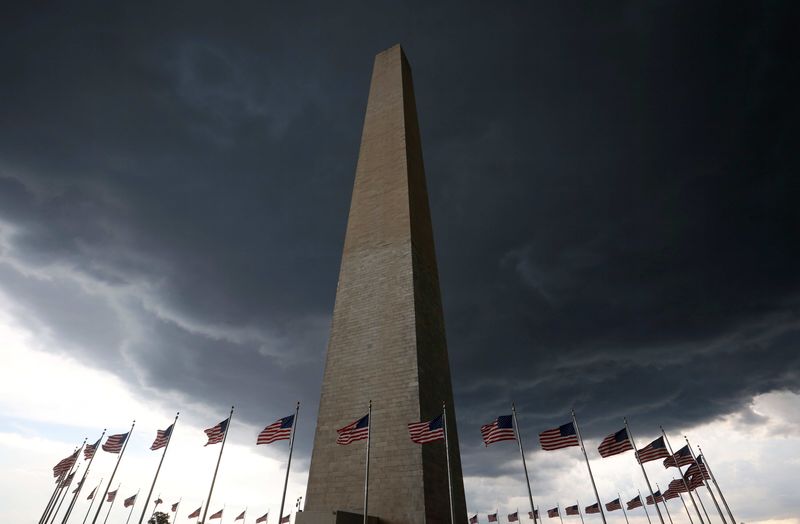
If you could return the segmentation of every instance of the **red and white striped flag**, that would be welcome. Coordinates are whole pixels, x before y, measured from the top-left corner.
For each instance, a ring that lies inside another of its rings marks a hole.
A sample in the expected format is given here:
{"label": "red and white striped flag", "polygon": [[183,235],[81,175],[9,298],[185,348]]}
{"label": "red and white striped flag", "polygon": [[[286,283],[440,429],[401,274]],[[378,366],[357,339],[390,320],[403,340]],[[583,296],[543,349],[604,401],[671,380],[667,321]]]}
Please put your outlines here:
{"label": "red and white striped flag", "polygon": [[246,510],[244,511],[242,511],[241,514],[234,519],[235,521],[242,520],[246,517],[245,516]]}
{"label": "red and white striped flag", "polygon": [[84,460],[91,460],[94,455],[96,451],[100,446],[101,438],[96,443],[92,444],[87,444],[84,449]]}
{"label": "red and white striped flag", "polygon": [[108,492],[106,502],[113,502],[116,496],[118,490],[116,490]]}
{"label": "red and white striped flag", "polygon": [[280,519],[280,524],[285,524],[290,522],[290,519],[291,513],[286,515]]}
{"label": "red and white striped flag", "polygon": [[77,459],[79,451],[77,449],[74,453],[58,462],[53,468],[53,477],[58,477],[63,475],[67,473],[72,467],[75,463]]}
{"label": "red and white striped flag", "polygon": [[633,448],[628,437],[628,433],[626,428],[622,428],[622,429],[604,438],[598,448],[601,457],[605,458],[625,452]]}
{"label": "red and white striped flag", "polygon": [[554,518],[559,517],[559,510],[557,506],[556,508],[552,508],[547,511],[548,515],[548,518]]}
{"label": "red and white striped flag", "polygon": [[590,514],[596,514],[600,513],[600,508],[598,502],[593,504],[585,507],[585,513]]}
{"label": "red and white striped flag", "polygon": [[157,430],[157,435],[153,443],[150,448],[150,450],[156,450],[166,446],[170,438],[173,429],[174,423],[164,430]]}
{"label": "red and white striped flag", "polygon": [[618,498],[614,500],[605,504],[606,510],[609,511],[621,510],[621,506],[620,499]]}
{"label": "red and white striped flag", "polygon": [[566,515],[580,515],[579,509],[577,504],[565,508],[565,511]]}
{"label": "red and white striped flag", "polygon": [[176,512],[178,508],[179,502],[175,502],[177,503],[173,503],[171,507],[171,512]]}
{"label": "red and white striped flag", "polygon": [[208,442],[203,447],[213,444],[220,443],[223,441],[224,437],[229,421],[229,419],[225,419],[216,425],[210,428],[204,430],[204,431],[208,438]]}
{"label": "red and white striped flag", "polygon": [[518,515],[518,511],[507,515],[508,522],[518,522],[519,520]]}
{"label": "red and white striped flag", "polygon": [[549,429],[542,432],[539,435],[540,444],[542,449],[547,451],[560,449],[579,445],[576,431],[573,423],[569,422],[556,428]]}
{"label": "red and white striped flag", "polygon": [[[369,435],[369,415],[366,415],[361,418],[337,430],[337,444],[343,445],[347,445],[355,441],[367,439]],[[281,517],[282,522],[284,517]]]}
{"label": "red and white striped flag", "polygon": [[124,503],[124,507],[129,507],[134,505],[138,494],[134,494],[134,495],[125,499]]}
{"label": "red and white striped flag", "polygon": [[219,511],[209,516],[209,520],[214,519],[221,519],[223,515],[224,508]]}
{"label": "red and white striped flag", "polygon": [[269,444],[281,440],[286,440],[290,438],[295,416],[291,415],[277,420],[264,428],[257,438],[257,445],[264,444]]}
{"label": "red and white striped flag", "polygon": [[486,517],[488,517],[488,522],[498,522],[497,513],[493,514],[490,514]]}
{"label": "red and white striped flag", "polygon": [[504,415],[502,416],[498,416],[496,420],[489,424],[483,425],[480,430],[485,446],[502,441],[516,440],[516,437],[513,425],[513,419],[512,415]]}
{"label": "red and white striped flag", "polygon": [[258,524],[267,522],[269,511],[262,516],[257,519],[256,518],[256,523]]}
{"label": "red and white striped flag", "polygon": [[95,487],[90,493],[87,497],[87,500],[91,500],[94,498],[97,487]]}
{"label": "red and white striped flag", "polygon": [[198,518],[201,512],[202,507],[203,506],[199,507],[193,512],[186,517],[188,518]]}
{"label": "red and white striped flag", "polygon": [[109,436],[106,441],[102,446],[103,450],[110,453],[120,453],[121,450],[128,436],[128,432],[123,434],[120,434]]}
{"label": "red and white striped flag", "polygon": [[442,414],[430,421],[426,421],[408,424],[409,435],[413,443],[424,444],[440,440],[444,440],[443,415]]}
{"label": "red and white striped flag", "polygon": [[669,453],[666,448],[663,437],[663,436],[656,439],[646,446],[636,452],[637,458],[641,464],[661,458],[669,457]]}
{"label": "red and white striped flag", "polygon": [[643,506],[642,502],[641,497],[637,495],[636,497],[627,502],[627,509],[629,510],[641,507]]}

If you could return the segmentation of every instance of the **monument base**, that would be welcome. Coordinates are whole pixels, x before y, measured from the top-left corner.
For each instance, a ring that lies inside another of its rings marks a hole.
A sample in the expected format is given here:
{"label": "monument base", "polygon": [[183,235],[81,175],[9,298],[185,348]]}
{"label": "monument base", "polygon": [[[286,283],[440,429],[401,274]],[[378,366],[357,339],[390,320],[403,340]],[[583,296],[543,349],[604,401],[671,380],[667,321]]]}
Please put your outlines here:
{"label": "monument base", "polygon": [[[296,514],[295,524],[363,524],[364,520],[363,515],[344,511],[304,511]],[[371,516],[368,519],[368,524],[380,524],[379,518]]]}

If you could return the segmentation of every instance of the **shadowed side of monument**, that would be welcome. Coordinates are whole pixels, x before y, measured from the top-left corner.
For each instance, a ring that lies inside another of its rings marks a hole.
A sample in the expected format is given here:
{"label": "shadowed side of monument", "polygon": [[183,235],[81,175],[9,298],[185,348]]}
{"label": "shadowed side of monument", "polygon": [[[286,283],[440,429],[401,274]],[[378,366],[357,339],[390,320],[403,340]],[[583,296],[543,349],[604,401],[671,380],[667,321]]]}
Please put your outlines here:
{"label": "shadowed side of monument", "polygon": [[411,69],[399,44],[377,55],[374,65],[344,247],[326,361],[306,498],[306,510],[298,522],[310,524],[336,521],[335,511],[363,514],[365,441],[343,446],[336,444],[336,429],[366,414],[368,402],[372,401],[369,514],[388,524],[450,522],[447,468],[443,441],[421,446],[411,442],[406,424],[437,417],[446,401],[448,408],[448,429],[456,522],[467,519],[440,290],[411,73]]}

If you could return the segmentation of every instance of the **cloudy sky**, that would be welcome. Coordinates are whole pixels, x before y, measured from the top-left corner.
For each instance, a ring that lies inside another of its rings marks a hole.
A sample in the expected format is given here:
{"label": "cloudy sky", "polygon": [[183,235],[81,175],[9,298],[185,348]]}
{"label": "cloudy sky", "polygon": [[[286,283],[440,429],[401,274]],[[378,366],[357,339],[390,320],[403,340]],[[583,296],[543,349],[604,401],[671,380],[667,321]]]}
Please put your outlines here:
{"label": "cloudy sky", "polygon": [[[24,2],[6,9],[0,23],[0,341],[3,357],[0,379],[0,521],[29,522],[40,514],[51,491],[50,468],[84,439],[137,426],[117,477],[125,497],[147,487],[159,456],[147,450],[157,430],[182,412],[156,493],[193,511],[205,497],[218,450],[204,447],[203,431],[237,407],[212,507],[277,514],[287,445],[252,446],[259,429],[302,403],[288,505],[304,493],[325,350],[373,56],[396,42],[402,43],[412,64],[437,248],[469,510],[482,513],[524,509],[527,497],[518,452],[509,442],[483,448],[477,428],[517,403],[537,500],[543,508],[591,500],[591,487],[578,448],[556,453],[537,452],[535,433],[567,421],[572,405],[579,414],[602,499],[630,498],[646,487],[630,453],[602,461],[595,445],[627,417],[642,444],[656,436],[662,423],[676,446],[685,435],[703,447],[738,521],[800,524],[800,323],[798,137],[800,74],[795,7],[791,2],[729,3],[622,2],[601,7],[563,3],[306,3],[62,4],[45,8]],[[90,486],[111,475],[114,456],[99,454],[88,479]],[[655,463],[647,466],[654,480],[665,486],[673,474]],[[671,502],[675,523],[689,521],[677,502]],[[123,523],[127,513],[115,506],[108,522]],[[89,503],[82,499],[75,512],[83,518]],[[630,521],[646,522],[636,510]]]}

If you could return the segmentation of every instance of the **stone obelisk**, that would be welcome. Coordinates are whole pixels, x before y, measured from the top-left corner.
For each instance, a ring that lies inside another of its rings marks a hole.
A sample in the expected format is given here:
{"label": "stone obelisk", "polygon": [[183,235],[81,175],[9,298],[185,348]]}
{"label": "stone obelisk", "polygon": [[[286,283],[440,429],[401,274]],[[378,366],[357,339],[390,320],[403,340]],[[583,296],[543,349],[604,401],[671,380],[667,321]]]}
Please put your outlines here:
{"label": "stone obelisk", "polygon": [[369,515],[389,524],[450,523],[446,454],[443,441],[419,446],[410,440],[406,424],[434,418],[442,412],[442,401],[447,403],[451,469],[456,523],[466,521],[464,492],[438,274],[410,66],[399,44],[375,57],[337,289],[306,496],[306,506],[299,523],[347,522],[347,517],[333,515],[338,511],[363,515],[365,455],[364,440],[345,446],[336,444],[337,429],[365,415],[372,400]]}

